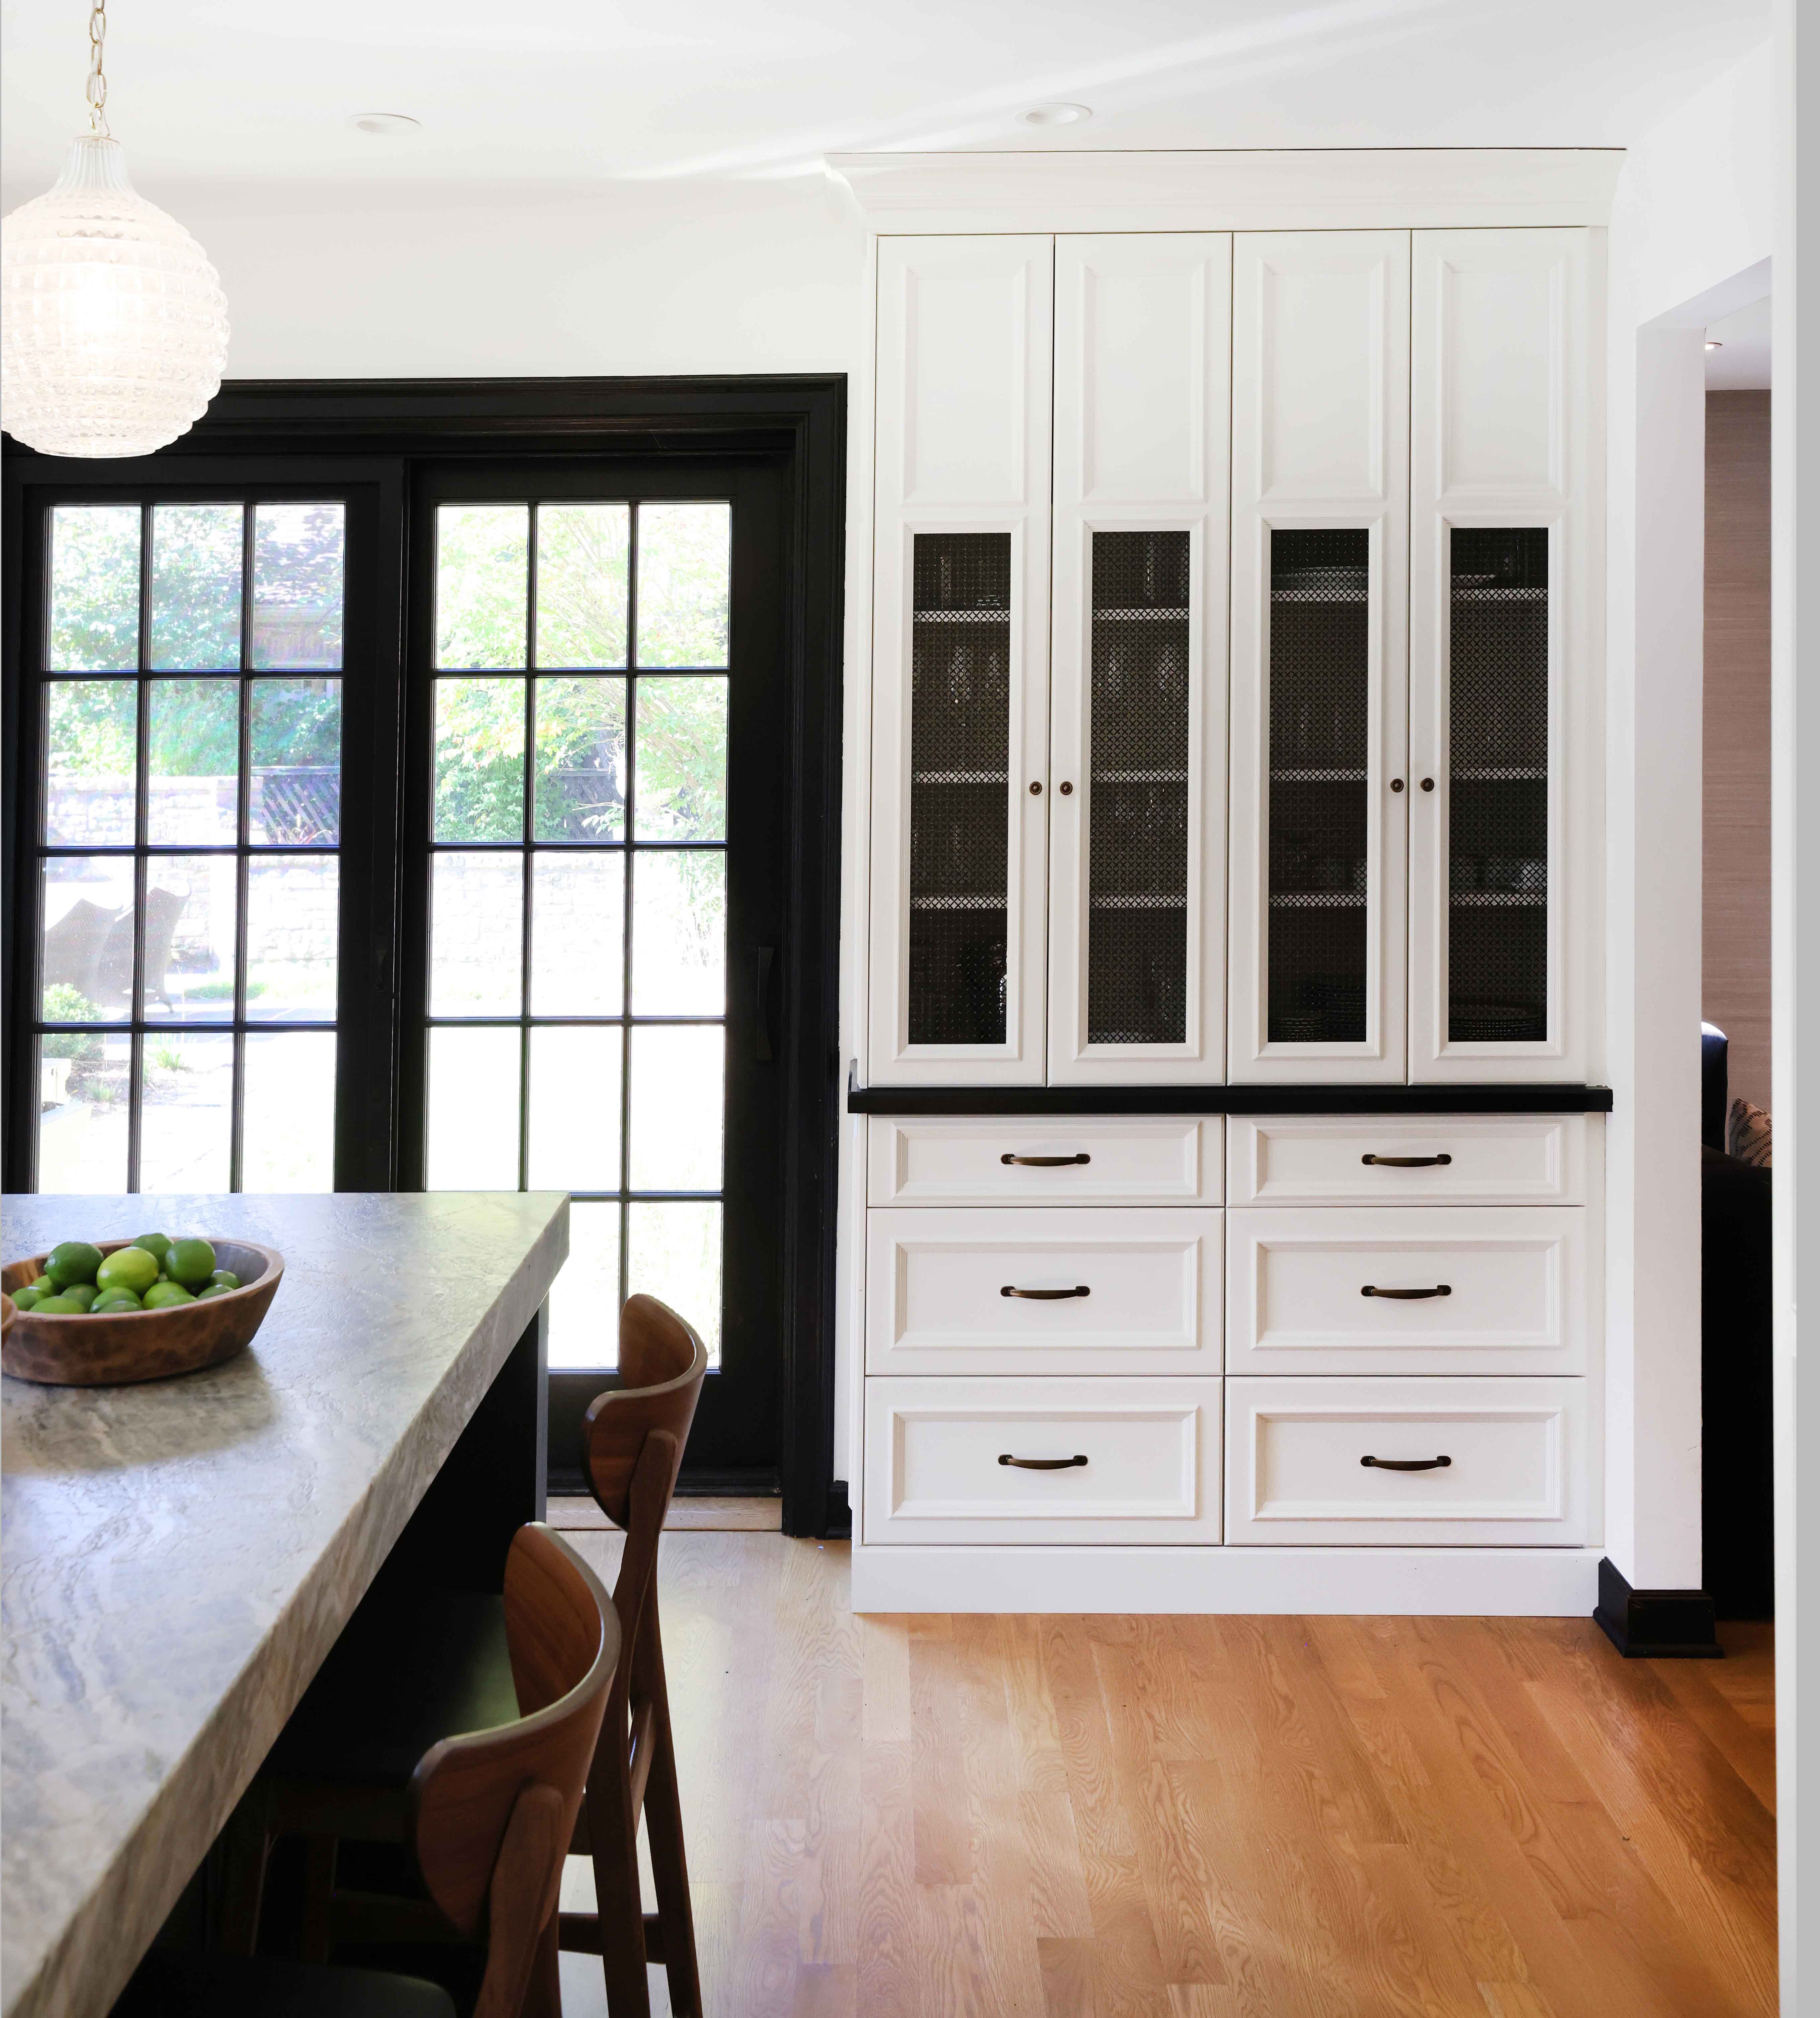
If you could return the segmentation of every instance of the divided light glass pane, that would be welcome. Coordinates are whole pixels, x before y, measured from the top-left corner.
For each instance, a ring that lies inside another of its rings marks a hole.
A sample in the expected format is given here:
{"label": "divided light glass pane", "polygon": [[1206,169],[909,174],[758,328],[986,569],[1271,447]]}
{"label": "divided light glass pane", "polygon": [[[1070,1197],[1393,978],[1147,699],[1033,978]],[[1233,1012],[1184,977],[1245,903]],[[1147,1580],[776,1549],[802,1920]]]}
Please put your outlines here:
{"label": "divided light glass pane", "polygon": [[150,683],[147,836],[154,844],[232,844],[238,831],[239,683],[237,678],[158,680]]}
{"label": "divided light glass pane", "polygon": [[250,1021],[333,1022],[336,1015],[338,978],[338,858],[333,855],[288,854],[250,857],[248,873],[246,1015]]}
{"label": "divided light glass pane", "polygon": [[723,667],[728,664],[730,566],[730,504],[715,503],[641,504],[639,526],[637,664],[649,667]]}
{"label": "divided light glass pane", "polygon": [[637,683],[635,836],[639,841],[722,841],[726,838],[728,682],[723,676],[644,677]]}
{"label": "divided light glass pane", "polygon": [[532,1188],[613,1192],[620,1187],[623,1026],[534,1027],[530,1040],[528,1185]]}
{"label": "divided light glass pane", "polygon": [[534,1015],[619,1015],[623,1011],[624,863],[623,852],[537,852],[532,857],[532,941],[530,1008]]}
{"label": "divided light glass pane", "polygon": [[143,991],[147,1016],[160,1008],[181,1020],[230,1021],[233,1014],[237,903],[237,858],[226,855],[150,857],[147,863]]}
{"label": "divided light glass pane", "polygon": [[153,508],[149,663],[153,669],[235,670],[239,669],[244,507],[237,504],[161,504]]}
{"label": "divided light glass pane", "polygon": [[625,679],[622,677],[543,677],[535,682],[535,837],[539,840],[617,843],[624,839],[625,750]]}
{"label": "divided light glass pane", "polygon": [[52,844],[128,845],[136,839],[137,682],[131,680],[85,680],[45,683],[46,788],[43,838]]}
{"label": "divided light glass pane", "polygon": [[523,856],[516,852],[443,852],[432,855],[429,1013],[433,1016],[517,1015],[520,1011],[522,906],[523,900]]}
{"label": "divided light glass pane", "polygon": [[335,1032],[251,1034],[245,1039],[241,1189],[248,1192],[325,1192],[333,1190],[337,1040]]}
{"label": "divided light glass pane", "polygon": [[442,841],[516,841],[523,839],[523,788],[525,682],[522,678],[437,680],[436,685],[434,838]]}
{"label": "divided light glass pane", "polygon": [[131,1045],[128,1034],[56,1033],[39,1040],[39,1106],[36,1188],[45,1193],[119,1193],[126,1190]]}
{"label": "divided light glass pane", "polygon": [[251,684],[249,738],[251,766],[248,840],[251,844],[333,844],[339,840],[342,681],[338,678],[259,678]]}
{"label": "divided light glass pane", "polygon": [[718,1366],[720,1358],[722,1286],[722,1206],[718,1202],[635,1202],[629,1205],[628,1293],[653,1294],[683,1316],[700,1333],[707,1350],[710,1366]]}
{"label": "divided light glass pane", "polygon": [[633,866],[632,1010],[637,1014],[724,1014],[725,1007],[725,856],[720,852],[639,851]]}
{"label": "divided light glass pane", "polygon": [[45,1022],[73,1023],[127,1020],[132,988],[134,876],[132,858],[116,856],[56,856],[42,863],[40,967],[42,1018]]}
{"label": "divided light glass pane", "polygon": [[253,667],[335,671],[342,667],[345,591],[345,506],[340,503],[298,504],[261,504],[255,507],[253,601],[250,664]]}
{"label": "divided light glass pane", "polygon": [[226,1192],[230,1188],[234,1040],[231,1035],[152,1032],[143,1040],[139,1188],[144,1192]]}
{"label": "divided light glass pane", "polygon": [[565,667],[621,667],[627,664],[628,562],[631,508],[626,504],[541,504],[537,515],[537,664]]}
{"label": "divided light glass pane", "polygon": [[529,506],[523,504],[444,504],[437,512],[436,665],[440,669],[522,669],[526,664]]}
{"label": "divided light glass pane", "polygon": [[633,1025],[631,1034],[631,1187],[641,1191],[718,1192],[722,1185],[726,1033],[721,1025]]}
{"label": "divided light glass pane", "polygon": [[613,1369],[617,1358],[621,1207],[617,1202],[577,1202],[570,1206],[570,1252],[550,1290],[548,1362],[550,1370]]}
{"label": "divided light glass pane", "polygon": [[429,1189],[514,1190],[518,1187],[520,1065],[519,1030],[516,1028],[440,1028],[429,1031],[426,1185]]}
{"label": "divided light glass pane", "polygon": [[63,505],[52,512],[50,623],[47,664],[51,671],[136,671],[138,667],[141,512],[138,505]]}

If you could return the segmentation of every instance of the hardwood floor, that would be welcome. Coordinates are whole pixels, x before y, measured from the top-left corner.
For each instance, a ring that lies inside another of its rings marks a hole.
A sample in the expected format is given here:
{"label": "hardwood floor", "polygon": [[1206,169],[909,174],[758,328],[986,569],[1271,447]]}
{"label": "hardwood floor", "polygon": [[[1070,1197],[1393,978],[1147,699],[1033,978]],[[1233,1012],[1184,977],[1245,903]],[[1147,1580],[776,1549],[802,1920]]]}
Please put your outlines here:
{"label": "hardwood floor", "polygon": [[[1724,1662],[1624,1662],[1590,1622],[1097,1617],[853,1618],[846,1610],[846,1549],[755,1532],[668,1535],[660,1573],[707,2009],[724,2018],[1710,2018],[1775,2008],[1772,1645],[1769,1627],[1724,1628]],[[599,1969],[577,1955],[563,1962],[567,2018],[602,2018]],[[610,1572],[617,1536],[571,1537]],[[571,1861],[565,1900],[588,1896],[586,1867]]]}

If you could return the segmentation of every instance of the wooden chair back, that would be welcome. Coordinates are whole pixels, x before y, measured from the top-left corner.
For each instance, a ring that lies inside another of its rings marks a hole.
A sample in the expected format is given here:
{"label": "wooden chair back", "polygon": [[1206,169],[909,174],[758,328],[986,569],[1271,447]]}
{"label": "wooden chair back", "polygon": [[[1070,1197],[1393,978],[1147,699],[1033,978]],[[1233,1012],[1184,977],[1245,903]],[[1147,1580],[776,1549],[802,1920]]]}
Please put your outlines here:
{"label": "wooden chair back", "polygon": [[474,2018],[519,2018],[535,1976],[543,1976],[541,2003],[555,2009],[555,1917],[562,1871],[619,1662],[622,1637],[615,1607],[596,1576],[555,1532],[537,1522],[520,1528],[510,1547],[504,1597],[514,1683],[523,1714],[518,1722],[443,1740],[424,1756],[411,1779],[412,1839],[429,1895],[459,1932],[472,1939],[486,1930],[488,1961]]}
{"label": "wooden chair back", "polygon": [[707,1367],[706,1348],[697,1333],[679,1315],[653,1297],[641,1293],[628,1297],[621,1311],[618,1364],[624,1386],[599,1395],[588,1409],[584,1424],[584,1463],[594,1498],[616,1525],[629,1531],[632,1481],[648,1437],[659,1434],[673,1440],[674,1459],[664,1499],[667,1507]]}

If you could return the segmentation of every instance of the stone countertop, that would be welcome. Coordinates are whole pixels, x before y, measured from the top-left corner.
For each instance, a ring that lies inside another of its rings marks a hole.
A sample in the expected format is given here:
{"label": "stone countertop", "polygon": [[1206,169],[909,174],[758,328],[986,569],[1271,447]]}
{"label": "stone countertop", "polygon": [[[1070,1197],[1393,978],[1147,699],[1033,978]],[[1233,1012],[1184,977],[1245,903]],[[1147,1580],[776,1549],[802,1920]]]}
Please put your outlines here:
{"label": "stone countertop", "polygon": [[0,1253],[9,1259],[42,1252],[60,1239],[130,1237],[150,1229],[251,1239],[283,1254],[286,1275],[263,1325],[246,1353],[212,1370],[141,1386],[81,1390],[0,1380],[0,2005],[7,2018],[104,2013],[210,1844],[548,1290],[568,1250],[568,1206],[561,1193],[6,1198],[0,1202]]}

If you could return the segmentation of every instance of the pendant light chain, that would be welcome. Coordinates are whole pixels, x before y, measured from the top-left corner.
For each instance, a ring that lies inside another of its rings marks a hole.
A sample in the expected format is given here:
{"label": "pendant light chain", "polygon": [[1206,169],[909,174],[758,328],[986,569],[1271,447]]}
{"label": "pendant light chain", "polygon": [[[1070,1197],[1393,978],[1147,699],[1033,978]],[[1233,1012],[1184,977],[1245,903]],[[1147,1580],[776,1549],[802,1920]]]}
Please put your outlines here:
{"label": "pendant light chain", "polygon": [[106,114],[107,84],[103,66],[105,34],[107,27],[106,0],[92,0],[89,28],[92,52],[85,89],[86,100],[89,107],[91,132],[99,137],[111,137]]}

